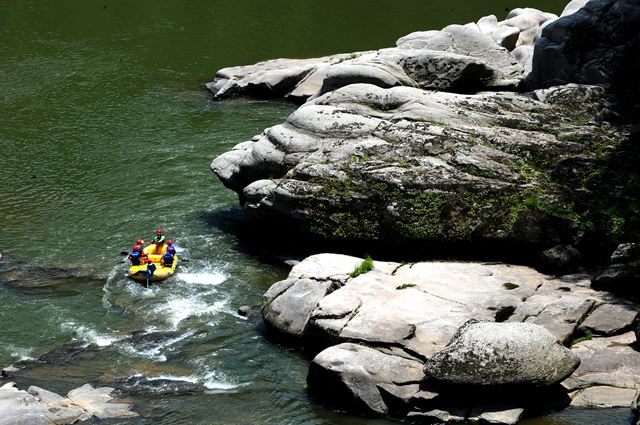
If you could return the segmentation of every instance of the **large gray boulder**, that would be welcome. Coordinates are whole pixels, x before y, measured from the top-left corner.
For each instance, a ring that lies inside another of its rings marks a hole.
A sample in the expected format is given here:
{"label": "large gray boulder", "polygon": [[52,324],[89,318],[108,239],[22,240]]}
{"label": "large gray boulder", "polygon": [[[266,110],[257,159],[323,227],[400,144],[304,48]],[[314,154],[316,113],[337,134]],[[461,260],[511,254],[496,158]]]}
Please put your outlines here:
{"label": "large gray boulder", "polygon": [[636,76],[640,68],[638,57],[640,50],[640,35],[637,30],[640,25],[640,2],[636,0],[591,0],[573,14],[566,15],[546,26],[542,32],[542,37],[536,42],[530,81],[536,87],[546,87],[573,82],[584,84],[611,84],[621,93],[626,93],[630,102],[637,104],[638,85],[636,83]]}
{"label": "large gray boulder", "polygon": [[[588,219],[594,232],[605,232],[610,230],[610,210],[586,209],[590,196],[598,196],[598,206],[629,195],[625,190],[606,190],[606,180],[597,178],[600,167],[605,166],[599,146],[605,142],[614,149],[625,138],[614,128],[594,123],[585,126],[582,122],[596,105],[603,105],[605,100],[597,89],[575,85],[538,92],[529,97],[508,93],[485,93],[472,96],[422,90],[405,86],[386,89],[366,84],[352,84],[321,96],[301,106],[287,120],[213,160],[211,168],[226,186],[237,191],[246,210],[256,216],[272,219],[324,237],[340,239],[389,240],[504,241],[538,243],[560,242],[564,238],[576,237]],[[568,119],[566,114],[580,118],[580,126]],[[612,171],[623,173],[623,166]],[[577,190],[586,185],[591,190]],[[586,165],[577,168],[575,162]]]}
{"label": "large gray boulder", "polygon": [[386,384],[401,390],[403,386],[419,383],[424,377],[421,362],[382,353],[374,349],[354,344],[345,343],[328,348],[317,355],[313,360],[310,366],[307,381],[311,393],[317,397],[340,407],[347,407],[352,411],[382,414],[388,413],[388,409],[382,398],[378,385]]}
{"label": "large gray boulder", "polygon": [[563,382],[580,364],[579,358],[569,350],[558,343],[555,337],[541,326],[525,323],[498,323],[469,321],[458,330],[446,348],[426,359],[424,370],[427,379],[449,384],[491,387],[505,385],[548,386]]}

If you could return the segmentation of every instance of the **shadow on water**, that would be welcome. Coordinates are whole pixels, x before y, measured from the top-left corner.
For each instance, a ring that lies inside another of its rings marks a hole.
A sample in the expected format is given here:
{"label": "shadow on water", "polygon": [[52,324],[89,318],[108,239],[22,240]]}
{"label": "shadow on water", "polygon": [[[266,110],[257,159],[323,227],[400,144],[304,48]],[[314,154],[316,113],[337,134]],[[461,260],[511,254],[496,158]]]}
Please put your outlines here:
{"label": "shadow on water", "polygon": [[438,260],[447,260],[499,262],[537,266],[539,252],[550,247],[539,244],[526,244],[502,241],[460,242],[407,241],[397,242],[385,240],[335,240],[321,237],[305,232],[292,223],[255,217],[247,213],[240,207],[231,207],[202,214],[199,218],[208,225],[236,238],[238,243],[237,249],[244,253],[255,256],[268,263],[278,263],[289,258],[301,259],[314,254],[330,252],[363,257],[369,255],[378,260],[400,262]]}

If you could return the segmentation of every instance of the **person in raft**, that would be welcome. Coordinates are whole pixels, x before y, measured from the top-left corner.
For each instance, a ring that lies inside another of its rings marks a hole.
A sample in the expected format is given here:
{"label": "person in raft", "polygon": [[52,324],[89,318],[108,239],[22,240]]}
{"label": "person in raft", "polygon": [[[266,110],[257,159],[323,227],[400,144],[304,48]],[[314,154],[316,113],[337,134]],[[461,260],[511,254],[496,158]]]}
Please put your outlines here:
{"label": "person in raft", "polygon": [[161,259],[161,263],[163,267],[172,267],[174,261],[175,249],[174,247],[170,245],[171,241],[168,241],[167,245],[168,243],[167,249],[165,253]]}
{"label": "person in raft", "polygon": [[132,252],[128,255],[128,259],[130,259],[132,265],[135,266],[140,265],[141,261],[141,252],[140,247],[137,245],[132,247]]}
{"label": "person in raft", "polygon": [[154,238],[152,242],[153,243],[160,247],[165,243],[166,239],[164,232],[162,228],[158,228],[155,232],[156,236]]}
{"label": "person in raft", "polygon": [[156,269],[156,266],[151,259],[147,259],[147,279],[150,279]]}
{"label": "person in raft", "polygon": [[146,263],[147,258],[147,254],[144,251],[144,241],[140,239],[139,238],[136,242],[136,244],[139,248],[140,256],[140,261],[142,264]]}

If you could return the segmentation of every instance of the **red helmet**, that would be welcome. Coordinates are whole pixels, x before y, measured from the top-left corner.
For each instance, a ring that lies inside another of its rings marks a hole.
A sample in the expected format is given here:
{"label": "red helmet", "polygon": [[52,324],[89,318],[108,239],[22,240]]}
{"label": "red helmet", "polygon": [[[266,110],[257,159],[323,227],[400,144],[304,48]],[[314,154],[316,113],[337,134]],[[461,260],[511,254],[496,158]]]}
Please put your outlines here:
{"label": "red helmet", "polygon": [[137,245],[132,247],[134,248],[132,249],[134,252],[139,251],[139,246]]}
{"label": "red helmet", "polygon": [[148,263],[152,263],[153,262],[152,259],[148,258],[147,258],[146,262]]}
{"label": "red helmet", "polygon": [[136,245],[143,245],[144,243],[144,241],[140,239],[139,238],[136,242]]}
{"label": "red helmet", "polygon": [[173,244],[172,240],[168,240],[167,243],[167,245],[172,245]]}
{"label": "red helmet", "polygon": [[155,232],[158,236],[159,235],[163,234],[163,230],[162,228],[158,228]]}

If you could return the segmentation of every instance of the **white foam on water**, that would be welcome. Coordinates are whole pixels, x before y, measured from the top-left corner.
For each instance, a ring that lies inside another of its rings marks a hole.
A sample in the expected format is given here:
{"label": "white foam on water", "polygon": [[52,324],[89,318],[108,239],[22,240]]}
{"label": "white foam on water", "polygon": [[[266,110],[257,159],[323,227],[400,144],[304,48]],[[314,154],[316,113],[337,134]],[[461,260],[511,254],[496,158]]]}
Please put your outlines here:
{"label": "white foam on water", "polygon": [[169,381],[186,382],[197,384],[200,380],[198,378],[192,375],[190,376],[186,376],[168,375],[163,374],[155,376],[147,376],[146,379],[150,381],[165,380]]}
{"label": "white foam on water", "polygon": [[83,325],[79,325],[72,321],[62,322],[61,326],[62,330],[68,332],[72,332],[75,338],[94,344],[100,347],[110,346],[116,341],[123,338],[122,336],[112,335],[100,332]]}
{"label": "white foam on water", "polygon": [[203,383],[205,389],[207,393],[226,392],[236,389],[243,386],[248,384],[241,384],[235,383],[230,380],[226,377],[221,375],[217,372],[213,371],[208,373],[204,376]]}
{"label": "white foam on water", "polygon": [[177,329],[178,325],[184,320],[190,317],[195,317],[211,315],[221,311],[226,307],[227,301],[218,301],[211,303],[206,302],[196,297],[189,297],[187,298],[178,298],[169,300],[166,304],[156,307],[155,312],[162,315],[166,316],[173,329]]}
{"label": "white foam on water", "polygon": [[176,275],[178,279],[184,282],[189,284],[210,285],[218,285],[225,281],[227,277],[226,275],[220,272],[216,271],[201,271],[199,272],[180,272]]}
{"label": "white foam on water", "polygon": [[3,349],[9,352],[11,357],[17,361],[35,360],[35,358],[31,356],[33,349],[29,348],[22,347],[16,346],[12,344],[7,344]]}

